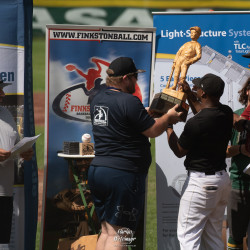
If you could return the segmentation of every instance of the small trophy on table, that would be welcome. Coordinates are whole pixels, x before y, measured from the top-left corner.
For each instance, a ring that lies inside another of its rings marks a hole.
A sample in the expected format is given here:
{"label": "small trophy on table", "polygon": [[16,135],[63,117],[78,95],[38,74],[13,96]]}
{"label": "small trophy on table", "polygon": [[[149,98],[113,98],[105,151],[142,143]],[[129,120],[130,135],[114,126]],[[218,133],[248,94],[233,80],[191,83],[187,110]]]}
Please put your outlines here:
{"label": "small trophy on table", "polygon": [[[161,115],[165,113],[177,104],[179,104],[179,108],[176,110],[184,112],[181,117],[182,121],[186,121],[187,116],[189,108],[189,104],[186,104],[187,95],[183,92],[182,88],[178,86],[177,90],[177,85],[181,83],[185,80],[188,69],[190,65],[198,61],[201,57],[201,45],[197,41],[201,34],[201,30],[198,26],[190,27],[190,35],[192,40],[184,44],[178,51],[175,57],[169,79],[165,88],[162,92],[155,95],[153,100],[150,106],[150,110]],[[170,82],[174,73],[174,82],[172,87],[170,87]]]}

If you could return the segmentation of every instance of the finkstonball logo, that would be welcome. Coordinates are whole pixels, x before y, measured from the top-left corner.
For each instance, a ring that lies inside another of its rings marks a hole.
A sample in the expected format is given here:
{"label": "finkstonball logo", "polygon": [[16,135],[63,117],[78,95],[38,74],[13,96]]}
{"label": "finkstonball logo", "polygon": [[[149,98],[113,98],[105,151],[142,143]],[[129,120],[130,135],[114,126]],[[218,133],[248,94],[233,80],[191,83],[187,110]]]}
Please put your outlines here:
{"label": "finkstonball logo", "polygon": [[136,239],[133,234],[133,231],[128,228],[122,228],[117,231],[117,235],[114,237],[114,241],[117,242],[121,242],[119,243],[126,245],[130,245],[133,241],[137,240]]}

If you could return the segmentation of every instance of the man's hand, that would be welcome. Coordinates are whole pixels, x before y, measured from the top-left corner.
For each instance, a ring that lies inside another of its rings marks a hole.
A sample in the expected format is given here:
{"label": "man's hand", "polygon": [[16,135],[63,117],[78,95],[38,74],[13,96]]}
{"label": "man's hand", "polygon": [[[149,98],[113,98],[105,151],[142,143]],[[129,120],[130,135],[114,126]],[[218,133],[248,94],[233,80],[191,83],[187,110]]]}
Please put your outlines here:
{"label": "man's hand", "polygon": [[233,115],[233,119],[234,127],[238,132],[241,132],[245,129],[244,126],[247,120],[246,119],[242,117],[237,114],[234,113]]}
{"label": "man's hand", "polygon": [[30,148],[30,149],[20,154],[21,158],[22,158],[27,161],[31,160],[34,153],[32,148]]}
{"label": "man's hand", "polygon": [[155,123],[149,128],[143,131],[142,134],[147,137],[154,138],[160,135],[165,131],[166,131],[168,125],[171,124],[175,124],[181,120],[180,116],[182,115],[182,112],[177,112],[176,109],[178,108],[178,104],[176,105],[166,113],[164,113],[161,117],[157,118],[155,118]]}
{"label": "man's hand", "polygon": [[2,162],[6,160],[10,157],[11,153],[10,151],[7,151],[3,149],[0,149],[0,162]]}
{"label": "man's hand", "polygon": [[160,114],[152,110],[151,111],[149,107],[147,107],[145,108],[147,112],[151,117],[155,118],[159,118],[162,114]]}
{"label": "man's hand", "polygon": [[169,109],[167,113],[169,118],[168,119],[168,123],[171,124],[176,124],[177,122],[181,121],[181,120],[180,116],[184,113],[183,112],[179,112],[176,110],[179,106],[177,103],[173,108]]}
{"label": "man's hand", "polygon": [[239,146],[241,146],[241,153],[246,156],[249,157],[250,157],[250,152],[247,151],[246,146],[245,144]]}
{"label": "man's hand", "polygon": [[179,85],[182,89],[184,93],[188,94],[192,92],[191,91],[189,84],[188,85],[187,81],[183,80],[183,81],[179,83]]}

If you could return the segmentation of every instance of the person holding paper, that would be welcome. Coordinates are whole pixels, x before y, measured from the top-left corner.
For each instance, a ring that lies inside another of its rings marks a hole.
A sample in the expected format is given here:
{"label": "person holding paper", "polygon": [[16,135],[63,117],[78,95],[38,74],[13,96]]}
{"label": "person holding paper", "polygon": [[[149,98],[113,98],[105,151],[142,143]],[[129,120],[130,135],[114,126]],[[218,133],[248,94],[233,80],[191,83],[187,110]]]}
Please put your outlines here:
{"label": "person holding paper", "polygon": [[239,92],[239,102],[246,107],[244,107],[234,112],[234,127],[232,136],[231,141],[231,146],[228,147],[227,153],[227,157],[232,157],[230,171],[230,176],[232,184],[232,188],[228,206],[227,211],[227,217],[229,228],[228,249],[243,249],[243,239],[246,235],[248,229],[248,225],[250,221],[250,176],[244,173],[243,171],[250,163],[250,116],[250,77]]}
{"label": "person holding paper", "polygon": [[[14,173],[14,159],[9,159],[11,154],[11,149],[19,139],[19,137],[15,121],[10,112],[4,107],[0,105],[0,244],[6,244],[10,243],[11,227],[13,208],[13,195]],[[33,149],[31,148],[19,155],[25,160],[31,160],[33,153]],[[4,87],[9,85],[9,83],[4,83],[0,78],[0,103],[2,103],[5,96],[3,89]]]}

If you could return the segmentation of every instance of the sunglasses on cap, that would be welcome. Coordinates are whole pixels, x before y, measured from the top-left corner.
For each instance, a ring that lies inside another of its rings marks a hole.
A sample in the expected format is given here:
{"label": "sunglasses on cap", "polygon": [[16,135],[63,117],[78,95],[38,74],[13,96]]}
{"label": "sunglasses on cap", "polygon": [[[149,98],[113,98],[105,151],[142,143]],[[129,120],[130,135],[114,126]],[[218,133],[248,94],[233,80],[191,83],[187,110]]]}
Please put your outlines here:
{"label": "sunglasses on cap", "polygon": [[138,77],[138,73],[130,73],[126,75],[129,77],[135,77],[137,81]]}

